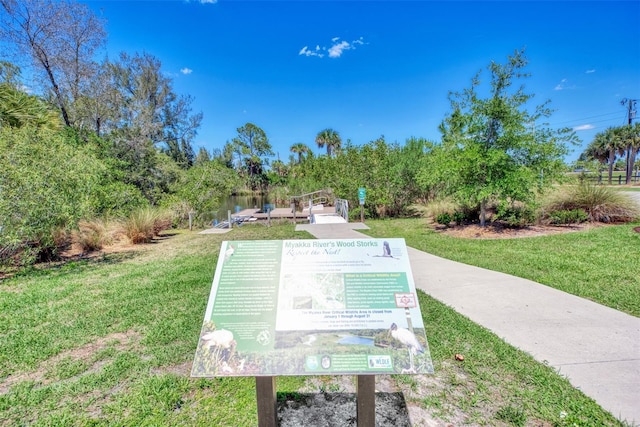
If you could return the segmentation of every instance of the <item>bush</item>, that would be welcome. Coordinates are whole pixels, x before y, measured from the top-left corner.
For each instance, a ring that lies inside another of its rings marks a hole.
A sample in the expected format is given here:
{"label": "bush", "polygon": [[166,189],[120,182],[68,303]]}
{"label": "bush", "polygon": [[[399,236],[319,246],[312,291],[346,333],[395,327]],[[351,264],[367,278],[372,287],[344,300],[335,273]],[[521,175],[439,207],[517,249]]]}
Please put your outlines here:
{"label": "bush", "polygon": [[460,211],[456,211],[453,215],[453,219],[457,225],[461,225],[461,224],[469,219],[467,213]]}
{"label": "bush", "polygon": [[0,263],[27,265],[40,260],[54,259],[59,249],[57,230],[74,227],[80,218],[92,216],[95,191],[100,185],[106,167],[85,147],[74,147],[66,138],[64,133],[41,131],[29,128],[0,128],[0,187],[2,195],[0,199],[0,246],[4,255],[0,255]]}
{"label": "bush", "polygon": [[609,187],[586,184],[576,186],[566,187],[555,194],[552,197],[546,204],[544,210],[548,212],[583,210],[587,215],[588,221],[609,223],[614,222],[631,222],[640,217],[640,208],[629,198],[625,195]]}
{"label": "bush", "polygon": [[126,184],[122,182],[114,181],[103,185],[97,188],[94,202],[95,206],[94,208],[95,214],[99,216],[114,215],[126,215],[136,209],[146,206],[149,203],[140,190],[136,187],[130,184]]}
{"label": "bush", "polygon": [[503,202],[498,205],[496,213],[495,219],[505,221],[510,226],[515,227],[519,227],[534,223],[536,218],[534,211],[525,204],[516,202]]}
{"label": "bush", "polygon": [[450,214],[448,213],[442,213],[438,215],[437,214],[436,221],[439,224],[448,226],[451,223],[452,219]]}
{"label": "bush", "polygon": [[554,224],[558,225],[565,224],[574,224],[581,223],[587,221],[588,217],[587,213],[581,209],[575,209],[573,210],[565,210],[557,211],[549,213],[548,218],[550,224]]}

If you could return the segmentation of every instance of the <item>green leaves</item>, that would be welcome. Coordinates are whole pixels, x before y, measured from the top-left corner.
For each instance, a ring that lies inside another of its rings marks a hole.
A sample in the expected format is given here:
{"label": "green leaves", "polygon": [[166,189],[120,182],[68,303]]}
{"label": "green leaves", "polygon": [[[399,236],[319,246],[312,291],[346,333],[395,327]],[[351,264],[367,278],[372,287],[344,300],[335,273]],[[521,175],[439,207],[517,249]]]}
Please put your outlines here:
{"label": "green leaves", "polygon": [[[443,135],[441,149],[438,153],[442,162],[433,164],[436,176],[442,179],[447,177],[445,190],[464,203],[480,203],[482,211],[490,199],[505,201],[528,201],[557,178],[562,170],[562,157],[567,151],[566,144],[576,141],[574,135],[565,129],[553,130],[537,124],[538,120],[551,114],[546,104],[536,107],[533,114],[528,112],[527,103],[533,96],[524,92],[524,86],[512,90],[515,79],[529,76],[522,69],[528,64],[523,52],[517,51],[503,64],[491,63],[488,68],[490,73],[490,85],[488,98],[480,98],[477,91],[481,84],[480,73],[473,80],[471,88],[461,93],[451,93],[450,98],[452,111],[439,126]],[[422,181],[428,183],[429,179],[423,176]],[[484,215],[481,211],[481,220],[484,225]]]}
{"label": "green leaves", "polygon": [[95,208],[96,196],[105,169],[101,163],[82,149],[72,147],[66,143],[62,134],[41,131],[26,127],[21,129],[4,128],[0,130],[0,225],[2,229],[0,233],[0,248],[9,245],[34,245],[42,251],[55,247],[53,232],[56,228],[63,228],[74,224],[78,219],[92,216]]}
{"label": "green leaves", "polygon": [[231,194],[232,190],[239,184],[239,179],[236,173],[231,169],[225,167],[216,162],[211,161],[193,167],[188,170],[174,186],[174,190],[177,198],[188,203],[191,209],[193,209],[197,214],[207,218],[211,218],[218,208],[220,204],[221,198]]}

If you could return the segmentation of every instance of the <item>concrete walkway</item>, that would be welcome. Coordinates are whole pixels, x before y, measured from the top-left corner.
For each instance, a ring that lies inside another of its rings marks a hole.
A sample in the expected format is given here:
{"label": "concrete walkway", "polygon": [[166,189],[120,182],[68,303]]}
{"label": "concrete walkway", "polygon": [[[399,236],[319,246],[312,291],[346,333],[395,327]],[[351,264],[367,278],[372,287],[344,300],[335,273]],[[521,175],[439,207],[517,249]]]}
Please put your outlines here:
{"label": "concrete walkway", "polygon": [[[634,424],[640,423],[640,319],[592,302],[528,280],[444,259],[412,248],[408,248],[415,283],[418,288],[488,329],[512,345],[532,355],[536,360],[547,363],[569,379],[571,383],[619,419]],[[371,238],[354,230],[368,227],[359,223],[344,224],[298,225],[296,230],[304,230],[321,239],[352,238]]]}

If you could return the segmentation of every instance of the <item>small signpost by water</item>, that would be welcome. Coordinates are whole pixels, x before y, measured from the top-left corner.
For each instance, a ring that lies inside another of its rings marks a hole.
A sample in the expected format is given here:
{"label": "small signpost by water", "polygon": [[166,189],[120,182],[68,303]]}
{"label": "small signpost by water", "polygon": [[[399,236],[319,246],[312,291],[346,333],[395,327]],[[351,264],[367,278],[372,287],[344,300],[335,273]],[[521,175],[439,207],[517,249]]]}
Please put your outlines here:
{"label": "small signpost by water", "polygon": [[259,426],[276,426],[275,377],[283,375],[358,375],[357,411],[358,425],[373,426],[375,421],[375,375],[401,373],[417,374],[432,373],[433,369],[404,239],[329,239],[325,240],[227,241],[222,243],[191,374],[195,377],[254,376],[256,380]]}

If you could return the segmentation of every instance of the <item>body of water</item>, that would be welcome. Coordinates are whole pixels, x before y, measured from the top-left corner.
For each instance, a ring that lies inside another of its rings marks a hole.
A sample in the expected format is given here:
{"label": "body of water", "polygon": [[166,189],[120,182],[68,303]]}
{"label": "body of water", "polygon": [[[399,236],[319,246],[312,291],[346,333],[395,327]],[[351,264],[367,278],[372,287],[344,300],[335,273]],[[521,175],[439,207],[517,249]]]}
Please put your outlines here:
{"label": "body of water", "polygon": [[363,337],[357,336],[343,336],[338,342],[338,344],[353,345],[362,345],[373,346],[374,344],[374,338]]}

